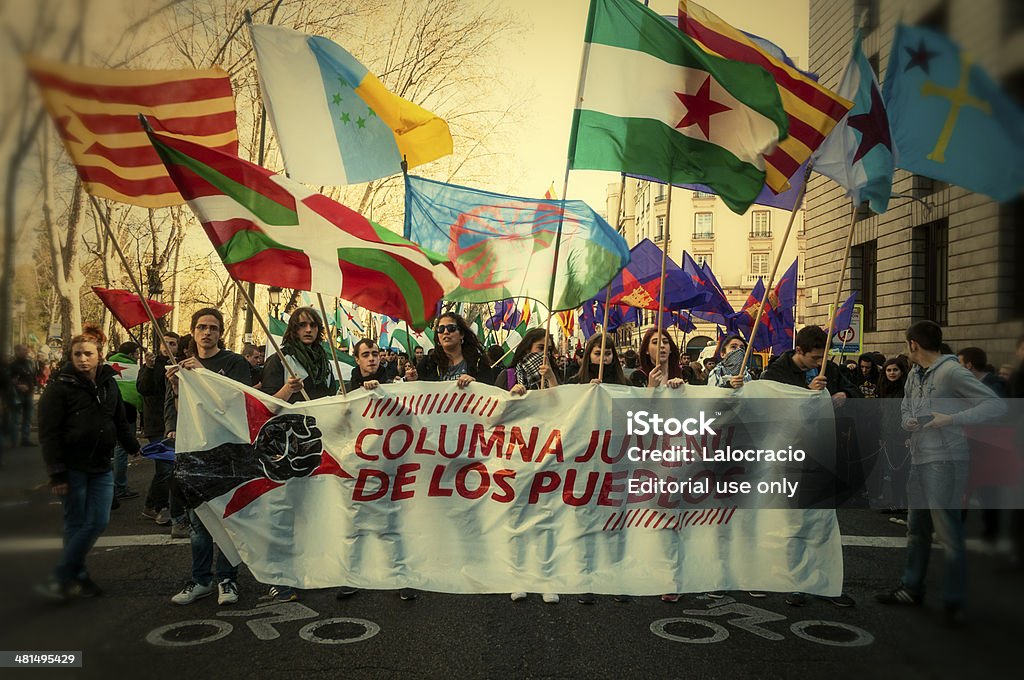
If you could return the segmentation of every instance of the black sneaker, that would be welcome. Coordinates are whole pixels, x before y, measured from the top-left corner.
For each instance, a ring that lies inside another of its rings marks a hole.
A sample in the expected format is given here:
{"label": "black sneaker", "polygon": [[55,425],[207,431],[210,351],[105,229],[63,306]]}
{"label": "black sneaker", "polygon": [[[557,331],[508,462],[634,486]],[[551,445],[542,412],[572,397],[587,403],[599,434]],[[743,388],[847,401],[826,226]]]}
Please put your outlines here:
{"label": "black sneaker", "polygon": [[90,598],[103,595],[102,589],[93,581],[89,577],[85,577],[76,580],[73,587],[73,593],[79,597]]}
{"label": "black sneaker", "polygon": [[140,497],[140,494],[138,491],[131,488],[127,488],[114,496],[119,500],[128,500]]}
{"label": "black sneaker", "polygon": [[791,592],[785,598],[785,603],[790,606],[799,607],[805,606],[808,602],[807,595],[801,592]]}
{"label": "black sneaker", "polygon": [[418,599],[418,594],[416,590],[409,588],[404,588],[399,591],[401,601],[410,601]]}
{"label": "black sneaker", "polygon": [[335,595],[336,599],[341,600],[346,599],[359,592],[360,591],[356,588],[344,586],[337,590]]}
{"label": "black sneaker", "polygon": [[589,605],[594,605],[597,601],[596,596],[592,593],[586,593],[578,595],[577,600],[578,604]]}
{"label": "black sneaker", "polygon": [[844,593],[836,597],[825,597],[825,599],[838,607],[845,608],[852,607],[856,604],[855,599]]}
{"label": "black sneaker", "polygon": [[893,590],[877,594],[875,598],[877,602],[887,605],[905,605],[916,606],[922,604],[922,598],[912,593],[904,587],[901,586]]}
{"label": "black sneaker", "polygon": [[618,603],[628,603],[632,601],[629,595],[622,594],[618,594],[613,596],[613,600]]}

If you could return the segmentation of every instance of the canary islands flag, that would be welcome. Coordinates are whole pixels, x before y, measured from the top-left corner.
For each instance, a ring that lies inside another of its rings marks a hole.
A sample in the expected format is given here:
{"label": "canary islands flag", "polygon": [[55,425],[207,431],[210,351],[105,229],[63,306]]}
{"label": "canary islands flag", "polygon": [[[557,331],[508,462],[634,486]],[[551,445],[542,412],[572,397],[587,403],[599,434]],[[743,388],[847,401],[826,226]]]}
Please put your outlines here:
{"label": "canary islands flag", "polygon": [[388,91],[379,80],[348,52],[328,39],[277,26],[250,25],[264,103],[278,139],[288,174],[292,179],[313,184],[351,184],[369,181],[401,172],[401,159],[407,159],[409,167],[414,167],[452,153],[452,140],[447,123],[436,115]]}

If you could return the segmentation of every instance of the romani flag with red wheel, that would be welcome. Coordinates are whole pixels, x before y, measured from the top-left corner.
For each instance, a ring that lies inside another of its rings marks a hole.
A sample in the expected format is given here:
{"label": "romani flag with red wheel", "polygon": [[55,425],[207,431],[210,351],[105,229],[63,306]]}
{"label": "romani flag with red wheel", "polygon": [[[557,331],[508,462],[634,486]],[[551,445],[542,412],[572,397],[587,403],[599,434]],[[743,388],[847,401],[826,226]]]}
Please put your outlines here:
{"label": "romani flag with red wheel", "polygon": [[311,191],[302,184],[234,156],[154,132],[149,137],[175,184],[202,225],[231,276],[238,280],[322,293],[348,300],[368,309],[402,319],[419,330],[425,327],[441,297],[456,287],[458,280],[445,265],[434,263],[420,247],[325,196]]}
{"label": "romani flag with red wheel", "polygon": [[89,68],[30,57],[27,61],[30,74],[40,88],[45,107],[55,122],[64,145],[88,193],[97,197],[149,208],[179,205],[184,201],[138,123],[139,113],[149,116],[153,129],[232,154],[237,152],[236,114],[230,79],[225,71],[219,68],[199,70],[134,70]]}

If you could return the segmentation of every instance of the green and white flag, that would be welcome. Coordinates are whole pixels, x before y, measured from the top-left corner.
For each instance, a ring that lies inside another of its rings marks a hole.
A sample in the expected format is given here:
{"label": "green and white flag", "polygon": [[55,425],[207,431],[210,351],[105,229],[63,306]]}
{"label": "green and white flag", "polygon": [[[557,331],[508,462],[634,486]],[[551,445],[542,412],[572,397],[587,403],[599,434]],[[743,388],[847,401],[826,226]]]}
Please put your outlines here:
{"label": "green and white flag", "polygon": [[511,363],[515,348],[519,345],[527,331],[527,326],[526,322],[521,322],[515,329],[509,332],[501,348],[504,355],[503,363],[507,368]]}
{"label": "green and white flag", "polygon": [[579,96],[573,120],[569,156],[572,168],[610,170],[675,184],[700,183],[710,186],[734,212],[743,213],[760,193],[765,179],[763,154],[770,152],[788,132],[788,122],[775,80],[760,66],[729,60],[707,53],[687,35],[636,0],[591,0],[585,39],[584,65]]}

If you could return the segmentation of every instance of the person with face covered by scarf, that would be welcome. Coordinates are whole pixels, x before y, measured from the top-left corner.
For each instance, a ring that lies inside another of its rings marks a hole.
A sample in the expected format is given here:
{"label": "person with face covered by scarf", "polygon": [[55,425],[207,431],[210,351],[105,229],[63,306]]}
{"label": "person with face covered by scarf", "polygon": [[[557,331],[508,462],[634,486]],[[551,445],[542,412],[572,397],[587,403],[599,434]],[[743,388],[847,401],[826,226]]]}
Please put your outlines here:
{"label": "person with face covered by scarf", "polygon": [[[545,331],[539,327],[528,331],[517,347],[509,368],[499,373],[495,382],[496,387],[509,390],[513,395],[522,396],[529,390],[539,389],[543,378],[550,388],[558,385],[553,354],[549,353],[547,365],[544,364],[543,355],[545,340]],[[554,347],[554,342],[549,338],[548,347]]]}
{"label": "person with face covered by scarf", "polygon": [[748,366],[741,376],[739,369],[746,351],[746,342],[738,335],[730,335],[724,341],[721,347],[722,360],[711,371],[708,376],[708,385],[717,387],[730,388],[738,388],[753,379]]}
{"label": "person with face covered by scarf", "polygon": [[[296,310],[291,316],[281,344],[281,353],[277,353],[268,358],[264,364],[263,381],[260,388],[263,392],[293,403],[302,400],[301,389],[305,389],[311,400],[336,394],[338,386],[330,367],[330,357],[322,345],[324,337],[324,325],[313,308],[303,307]],[[290,378],[283,362],[282,354],[288,357],[299,378]]]}

